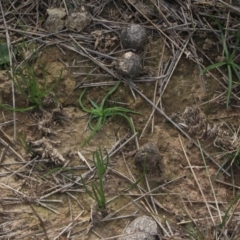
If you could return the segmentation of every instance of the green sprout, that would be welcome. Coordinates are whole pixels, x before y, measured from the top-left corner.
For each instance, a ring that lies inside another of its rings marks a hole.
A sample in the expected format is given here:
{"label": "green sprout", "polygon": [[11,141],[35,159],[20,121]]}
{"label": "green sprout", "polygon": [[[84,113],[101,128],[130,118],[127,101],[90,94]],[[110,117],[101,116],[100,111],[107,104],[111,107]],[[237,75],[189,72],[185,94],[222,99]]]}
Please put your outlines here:
{"label": "green sprout", "polygon": [[92,183],[92,190],[89,190],[89,189],[84,181],[82,177],[81,177],[83,185],[88,195],[97,202],[98,208],[100,210],[105,209],[106,207],[106,201],[103,183],[103,176],[105,173],[107,169],[109,161],[109,157],[107,153],[106,156],[106,161],[104,161],[104,160],[101,149],[98,149],[100,150],[94,152],[93,155],[93,161],[96,169],[98,181],[97,184]]}
{"label": "green sprout", "polygon": [[[8,47],[7,43],[4,43],[0,44],[0,69],[5,69],[3,68],[7,66],[6,65],[10,63],[9,53],[8,51]],[[15,56],[17,52],[15,48],[13,49],[13,53]]]}
{"label": "green sprout", "polygon": [[[78,100],[81,108],[85,112],[90,114],[90,119],[88,125],[89,127],[92,131],[88,137],[84,140],[81,146],[85,146],[88,142],[94,135],[94,134],[102,128],[106,121],[107,117],[112,117],[117,115],[122,117],[126,119],[129,124],[132,131],[134,132],[134,128],[133,124],[131,120],[126,114],[127,113],[133,113],[137,114],[137,112],[131,110],[126,108],[120,107],[114,106],[116,107],[111,107],[107,108],[104,106],[106,101],[115,90],[116,90],[120,83],[120,80],[106,95],[103,99],[99,106],[97,103],[90,99],[89,100],[93,107],[93,108],[88,109],[83,106],[82,101],[83,96],[86,91],[86,89],[82,92]],[[93,122],[95,119],[97,123],[93,124]]]}
{"label": "green sprout", "polygon": [[29,111],[35,109],[42,109],[43,107],[43,102],[45,98],[51,94],[55,89],[60,80],[62,75],[62,70],[57,80],[52,86],[47,88],[47,83],[45,74],[43,69],[44,78],[44,82],[43,83],[39,83],[37,79],[35,74],[34,69],[29,66],[27,66],[25,70],[25,74],[23,69],[19,69],[15,71],[13,81],[17,89],[23,97],[27,100],[30,105],[29,107],[23,108],[13,108],[10,106],[0,103],[0,107],[1,107],[7,110],[15,111],[20,112],[24,112]]}
{"label": "green sprout", "polygon": [[234,209],[234,206],[236,203],[237,205],[240,198],[240,194],[238,194],[231,202],[228,207],[223,217],[222,223],[220,225],[220,229],[222,229],[227,226],[225,225],[232,220],[232,217],[229,218],[229,215],[232,216],[233,216],[233,214],[229,214],[231,210],[232,209]]}
{"label": "green sprout", "polygon": [[226,104],[228,108],[229,104],[229,103],[232,92],[233,80],[233,74],[234,72],[236,76],[238,81],[237,85],[238,84],[240,83],[240,73],[239,75],[240,67],[234,62],[235,58],[236,50],[240,40],[240,27],[238,30],[236,37],[235,47],[231,54],[227,46],[227,43],[226,38],[224,34],[222,26],[217,22],[218,26],[220,30],[220,33],[223,46],[224,56],[224,61],[217,63],[211,65],[207,67],[202,70],[202,74],[206,72],[215,68],[220,68],[218,67],[226,66],[227,67],[228,77],[228,82],[227,99]]}

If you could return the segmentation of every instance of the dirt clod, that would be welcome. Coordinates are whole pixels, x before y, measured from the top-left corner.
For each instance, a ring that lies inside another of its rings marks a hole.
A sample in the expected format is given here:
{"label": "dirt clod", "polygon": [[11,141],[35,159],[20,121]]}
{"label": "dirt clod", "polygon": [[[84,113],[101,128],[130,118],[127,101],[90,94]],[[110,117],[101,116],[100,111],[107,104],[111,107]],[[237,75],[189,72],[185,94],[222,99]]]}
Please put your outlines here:
{"label": "dirt clod", "polygon": [[66,27],[67,29],[72,31],[79,32],[81,31],[90,24],[90,16],[88,12],[84,9],[83,9],[79,12],[72,12],[69,16],[66,21]]}
{"label": "dirt clod", "polygon": [[171,118],[178,124],[183,128],[187,129],[188,133],[192,135],[201,135],[206,123],[205,122],[205,115],[201,112],[200,108],[199,108],[195,106],[191,107],[186,107],[184,111],[181,115],[175,114],[173,114]]}
{"label": "dirt clod", "polygon": [[47,9],[47,12],[49,16],[46,21],[45,23],[45,27],[48,32],[54,33],[60,31],[64,28],[64,21],[63,19],[66,14],[65,10],[62,8],[54,8],[50,9]]}
{"label": "dirt clod", "polygon": [[141,216],[130,223],[127,228],[125,228],[122,234],[126,234],[127,235],[118,239],[121,240],[130,240],[135,239],[142,240],[146,239],[151,240],[158,239],[156,238],[158,235],[158,229],[157,224],[151,217],[145,216]]}
{"label": "dirt clod", "polygon": [[149,18],[153,17],[154,15],[155,10],[154,7],[151,3],[152,2],[147,3],[147,4],[139,0],[130,0],[131,4],[142,14],[137,13],[139,14],[136,14],[141,16],[141,14],[144,15]]}
{"label": "dirt clod", "polygon": [[41,139],[36,141],[32,141],[30,144],[34,152],[38,154],[39,155],[41,159],[47,158],[51,162],[55,163],[57,165],[63,165],[65,161],[64,157],[60,154],[56,148],[54,148],[52,144],[55,143],[55,144],[58,142],[55,142],[51,141],[44,137]]}
{"label": "dirt clod", "polygon": [[147,34],[145,29],[140,25],[136,24],[129,24],[126,28],[125,27],[121,33],[121,41],[124,48],[128,48],[135,49],[135,50],[141,47],[145,42],[147,38]]}
{"label": "dirt clod", "polygon": [[135,157],[135,163],[137,167],[139,167],[141,171],[144,171],[144,167],[146,170],[147,175],[151,178],[155,178],[160,176],[159,175],[163,173],[164,166],[162,160],[161,154],[160,154],[158,146],[154,143],[146,143],[148,144],[144,144],[138,151]]}
{"label": "dirt clod", "polygon": [[132,77],[137,76],[142,68],[141,59],[139,56],[132,52],[128,52],[124,54],[119,60],[116,67],[118,72],[122,75]]}

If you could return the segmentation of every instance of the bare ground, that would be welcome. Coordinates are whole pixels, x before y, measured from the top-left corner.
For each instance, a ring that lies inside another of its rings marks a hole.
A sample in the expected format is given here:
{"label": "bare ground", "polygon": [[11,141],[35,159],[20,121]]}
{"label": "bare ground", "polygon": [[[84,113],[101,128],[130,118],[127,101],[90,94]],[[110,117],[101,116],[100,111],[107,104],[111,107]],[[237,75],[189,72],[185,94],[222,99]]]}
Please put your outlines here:
{"label": "bare ground", "polygon": [[[181,57],[174,59],[177,64],[172,76],[165,82],[160,78],[154,81],[154,77],[166,74],[164,67],[173,62],[175,55],[168,49],[164,50],[164,41],[153,34],[149,38],[145,50],[138,50],[144,59],[144,72],[142,76],[143,82],[135,82],[139,92],[155,103],[161,95],[160,101],[156,105],[161,111],[155,110],[153,121],[145,127],[154,108],[132,86],[132,91],[126,80],[122,82],[107,104],[111,105],[118,104],[140,113],[131,115],[138,136],[133,139],[129,125],[125,120],[117,116],[109,119],[101,130],[95,134],[86,146],[81,148],[81,144],[90,132],[88,125],[89,116],[81,110],[78,100],[85,83],[89,84],[83,103],[90,108],[87,98],[100,102],[112,86],[104,86],[103,82],[114,83],[112,78],[99,68],[96,72],[97,80],[90,74],[90,70],[94,67],[93,63],[80,55],[62,47],[48,46],[43,49],[39,58],[33,61],[37,79],[39,83],[43,81],[40,64],[45,66],[48,87],[54,82],[62,70],[62,77],[56,91],[58,106],[54,109],[35,110],[23,113],[16,113],[17,138],[14,143],[13,112],[2,110],[0,133],[2,155],[1,159],[0,180],[1,193],[0,204],[0,239],[117,239],[127,224],[138,216],[145,215],[153,216],[159,225],[159,236],[163,239],[213,239],[219,232],[218,228],[230,203],[237,195],[240,184],[238,166],[234,164],[228,171],[220,169],[224,162],[223,152],[232,151],[230,144],[238,147],[239,104],[238,99],[233,98],[231,107],[227,109],[224,89],[221,83],[221,75],[216,72],[202,80],[198,64],[192,60],[185,51]],[[84,176],[90,183],[97,180],[95,174],[79,156],[83,156],[93,168],[92,155],[100,146],[111,154],[114,150],[119,149],[110,158],[109,168],[104,179],[104,185],[107,201],[106,211],[96,212],[94,202],[84,190],[80,176]],[[150,142],[157,144],[164,170],[160,175],[147,176],[135,187],[126,191],[143,173],[135,165],[134,158],[139,147]],[[3,70],[0,74],[1,103],[12,104],[12,92],[11,79],[8,72]],[[204,44],[216,41],[215,36],[203,37],[199,34],[195,37],[200,50],[206,50]],[[238,204],[230,219],[235,227],[230,224],[226,234],[230,235],[234,228],[238,229]],[[18,91],[16,91],[16,107],[24,107],[28,104]],[[214,59],[219,55],[214,44],[210,44],[207,51]],[[197,143],[207,154],[202,155]],[[33,154],[26,146],[30,146],[35,150]],[[115,4],[108,7],[116,12]],[[201,55],[205,65],[210,63]],[[207,171],[202,156],[206,159]],[[129,139],[125,146],[120,146]],[[86,76],[78,75],[86,72]],[[91,83],[99,83],[96,87]],[[201,234],[196,232],[201,228]],[[185,136],[179,129],[183,129]],[[156,188],[155,192],[150,190]],[[149,192],[144,196],[144,192]]]}

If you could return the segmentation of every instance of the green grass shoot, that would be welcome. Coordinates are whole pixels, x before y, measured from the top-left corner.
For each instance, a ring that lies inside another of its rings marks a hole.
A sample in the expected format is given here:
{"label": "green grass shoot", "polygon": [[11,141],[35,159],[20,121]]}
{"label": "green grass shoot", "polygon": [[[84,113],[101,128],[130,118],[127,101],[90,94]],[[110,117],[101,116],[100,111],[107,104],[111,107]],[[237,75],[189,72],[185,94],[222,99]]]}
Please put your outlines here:
{"label": "green grass shoot", "polygon": [[226,225],[229,220],[228,218],[229,216],[230,211],[233,207],[238,201],[240,198],[240,194],[238,194],[231,202],[223,217],[222,224],[221,222],[220,227],[222,230],[225,226],[226,228]]}
{"label": "green grass shoot", "polygon": [[[98,131],[103,127],[108,117],[112,117],[117,115],[122,117],[126,119],[129,124],[132,131],[133,132],[134,132],[134,128],[133,124],[131,120],[127,115],[127,113],[132,113],[136,114],[139,113],[126,108],[116,106],[114,107],[108,107],[110,108],[105,107],[105,103],[106,101],[110,96],[114,92],[115,92],[120,83],[120,80],[106,95],[103,99],[99,106],[97,103],[90,99],[89,100],[92,106],[92,108],[88,109],[82,105],[82,99],[86,91],[86,89],[82,92],[79,98],[79,103],[82,110],[83,111],[90,114],[90,118],[88,126],[92,131],[88,137],[84,140],[81,146],[84,147],[95,134]],[[96,120],[95,124],[93,124],[93,120],[94,121]]]}
{"label": "green grass shoot", "polygon": [[105,209],[106,207],[106,201],[105,194],[104,190],[103,177],[107,169],[109,162],[109,157],[107,153],[106,156],[106,161],[104,161],[104,160],[101,149],[98,150],[93,153],[93,161],[96,169],[97,175],[98,180],[96,184],[92,183],[91,189],[90,191],[86,184],[82,177],[81,177],[83,185],[88,195],[97,202],[98,208],[100,210]]}
{"label": "green grass shoot", "polygon": [[39,83],[36,77],[33,67],[28,66],[27,65],[25,70],[21,69],[16,70],[14,73],[13,82],[17,89],[20,93],[28,102],[30,106],[25,108],[12,108],[12,107],[5,104],[0,103],[0,107],[10,111],[23,112],[29,111],[37,108],[38,109],[42,109],[43,107],[43,101],[46,96],[48,96],[49,93],[53,92],[61,79],[62,75],[62,71],[61,71],[59,76],[55,83],[51,86],[47,88],[47,83],[46,74],[42,74],[44,75],[44,81],[43,83]]}
{"label": "green grass shoot", "polygon": [[[10,61],[8,47],[7,43],[0,43],[0,70],[5,68],[8,64],[9,66]],[[17,54],[17,52],[16,48],[14,48],[12,54],[15,55]]]}
{"label": "green grass shoot", "polygon": [[229,106],[230,98],[232,93],[233,81],[233,73],[234,73],[237,79],[237,84],[240,84],[240,73],[239,75],[240,67],[233,61],[235,60],[236,50],[239,44],[240,38],[240,27],[239,27],[236,35],[236,39],[235,46],[232,52],[230,53],[229,49],[228,49],[226,37],[225,37],[223,29],[219,22],[217,22],[218,26],[220,30],[221,40],[223,45],[224,57],[224,61],[217,63],[211,65],[207,67],[202,70],[202,74],[210,70],[224,66],[228,67],[227,68],[228,78],[228,83],[227,96],[226,103],[227,107]]}

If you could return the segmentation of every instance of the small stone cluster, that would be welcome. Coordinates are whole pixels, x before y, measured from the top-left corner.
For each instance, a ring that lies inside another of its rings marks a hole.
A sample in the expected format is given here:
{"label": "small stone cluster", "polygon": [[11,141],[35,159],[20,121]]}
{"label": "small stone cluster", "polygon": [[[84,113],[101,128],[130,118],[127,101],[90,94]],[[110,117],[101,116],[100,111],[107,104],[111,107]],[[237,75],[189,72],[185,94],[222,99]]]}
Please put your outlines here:
{"label": "small stone cluster", "polygon": [[48,32],[55,33],[61,31],[65,27],[69,30],[76,32],[80,32],[86,27],[90,24],[91,20],[90,15],[87,10],[83,7],[79,10],[70,12],[66,19],[67,20],[63,19],[66,17],[66,12],[64,8],[55,8],[47,9],[48,17],[45,23],[45,28]]}
{"label": "small stone cluster", "polygon": [[[145,42],[146,42],[147,38],[147,34],[145,28],[138,24],[134,24],[130,23],[132,24],[127,25],[122,31],[120,36],[122,45],[125,48],[130,49],[134,51],[142,47]],[[138,75],[142,69],[142,62],[140,57],[136,54],[131,51],[124,53],[123,55],[118,61],[116,66],[118,73],[124,76],[132,78]]]}
{"label": "small stone cluster", "polygon": [[[126,26],[122,31],[120,37],[121,42],[122,46],[126,49],[130,49],[131,51],[124,53],[118,60],[116,64],[116,68],[118,73],[123,76],[133,78],[141,72],[142,68],[142,62],[140,56],[132,52],[139,49],[143,46],[147,39],[147,34],[145,28],[138,24],[131,23]],[[48,32],[55,33],[60,31],[64,29],[65,26],[68,30],[76,32],[80,32],[89,25],[91,21],[90,14],[83,6],[81,9],[70,12],[66,18],[66,12],[64,8],[55,8],[47,9],[48,17],[45,23],[45,28]]]}

